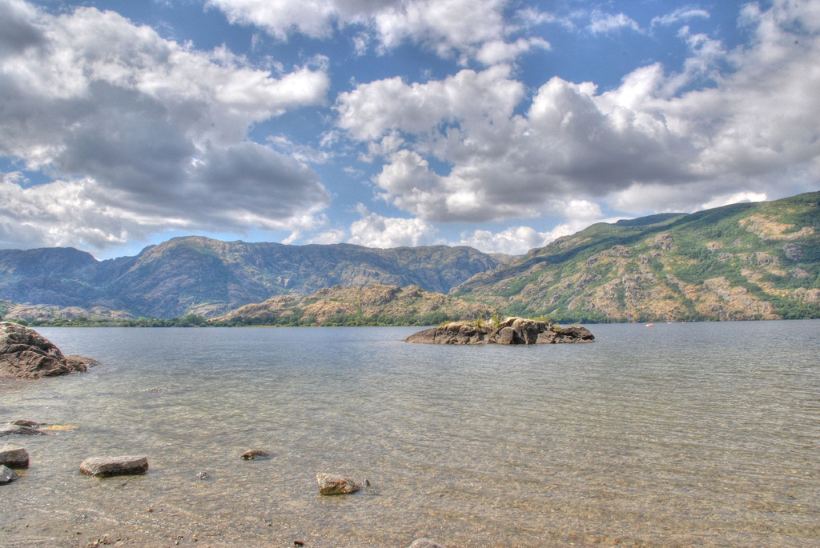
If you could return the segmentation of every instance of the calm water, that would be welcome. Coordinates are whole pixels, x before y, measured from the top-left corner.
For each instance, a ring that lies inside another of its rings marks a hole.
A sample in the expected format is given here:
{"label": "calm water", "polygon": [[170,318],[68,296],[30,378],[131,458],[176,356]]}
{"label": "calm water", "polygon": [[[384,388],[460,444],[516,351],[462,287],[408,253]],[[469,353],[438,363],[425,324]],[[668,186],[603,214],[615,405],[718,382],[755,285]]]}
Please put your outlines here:
{"label": "calm water", "polygon": [[[528,347],[451,347],[402,344],[413,328],[195,329],[41,329],[67,352],[91,355],[105,364],[88,374],[31,383],[0,385],[0,421],[21,418],[77,426],[77,430],[10,440],[28,447],[34,464],[18,482],[0,488],[0,546],[83,545],[105,534],[134,544],[179,545],[292,545],[297,538],[310,546],[405,546],[418,536],[430,536],[451,546],[596,544],[685,545],[818,545],[820,533],[820,321],[590,326],[599,339],[595,344]],[[152,469],[143,477],[100,480],[79,475],[78,464],[88,455],[147,453]],[[318,497],[314,477],[318,471],[338,471],[369,479],[374,488],[349,497]],[[238,454],[252,446],[272,450],[274,459],[244,463]],[[198,471],[207,471],[211,479],[197,480]]]}

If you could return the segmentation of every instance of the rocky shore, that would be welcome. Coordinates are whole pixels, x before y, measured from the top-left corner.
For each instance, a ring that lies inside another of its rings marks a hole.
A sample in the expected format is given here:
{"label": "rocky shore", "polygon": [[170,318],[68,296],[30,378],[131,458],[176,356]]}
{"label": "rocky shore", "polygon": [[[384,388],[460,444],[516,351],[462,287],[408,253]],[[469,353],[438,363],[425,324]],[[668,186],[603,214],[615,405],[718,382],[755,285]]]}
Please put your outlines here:
{"label": "rocky shore", "polygon": [[595,337],[588,329],[579,326],[563,327],[543,321],[514,317],[510,317],[496,324],[470,321],[449,322],[443,325],[418,332],[404,340],[409,343],[470,345],[485,344],[521,345],[540,344],[579,343],[593,342]]}
{"label": "rocky shore", "polygon": [[10,377],[28,379],[34,379],[43,377],[63,375],[75,372],[85,372],[88,368],[99,364],[95,360],[86,357],[73,355],[65,356],[58,347],[34,330],[13,322],[0,322],[0,377]]}

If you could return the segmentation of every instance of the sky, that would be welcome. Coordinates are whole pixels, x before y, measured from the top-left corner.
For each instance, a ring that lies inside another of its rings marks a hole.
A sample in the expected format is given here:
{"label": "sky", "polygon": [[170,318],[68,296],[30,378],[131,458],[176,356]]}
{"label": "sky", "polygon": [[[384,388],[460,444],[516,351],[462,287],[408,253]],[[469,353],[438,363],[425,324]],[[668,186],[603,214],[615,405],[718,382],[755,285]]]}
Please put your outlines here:
{"label": "sky", "polygon": [[519,254],[597,222],[670,211],[693,211],[735,202],[773,199],[820,189],[820,2],[808,0],[674,2],[670,0],[528,2],[524,0],[175,0],[116,1],[0,0],[0,248],[74,246],[104,258],[130,254],[171,237],[194,234],[222,239],[300,244],[346,242],[369,246],[469,245],[487,252]]}

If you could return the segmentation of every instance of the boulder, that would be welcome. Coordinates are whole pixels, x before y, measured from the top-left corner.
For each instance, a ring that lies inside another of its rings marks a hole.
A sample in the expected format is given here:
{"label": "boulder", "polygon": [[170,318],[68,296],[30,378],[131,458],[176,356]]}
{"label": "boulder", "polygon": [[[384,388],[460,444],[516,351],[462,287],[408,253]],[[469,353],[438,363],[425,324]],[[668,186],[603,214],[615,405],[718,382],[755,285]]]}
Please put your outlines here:
{"label": "boulder", "polygon": [[444,546],[430,539],[426,538],[420,538],[415,540],[410,544],[408,548],[444,548]]}
{"label": "boulder", "polygon": [[318,473],[316,477],[319,488],[320,495],[334,495],[351,494],[360,490],[361,486],[356,482],[350,478],[338,475],[323,473]]}
{"label": "boulder", "polygon": [[0,447],[0,465],[2,465],[14,468],[28,468],[29,464],[29,456],[25,448],[12,444],[6,444]]}
{"label": "boulder", "polygon": [[102,477],[122,475],[133,475],[146,473],[148,469],[148,461],[146,456],[115,456],[113,457],[99,457],[89,458],[83,461],[80,466],[80,470],[83,474]]}
{"label": "boulder", "polygon": [[0,465],[0,485],[7,484],[15,480],[17,477],[16,473],[10,468],[4,465]]}
{"label": "boulder", "polygon": [[64,356],[60,349],[33,329],[11,322],[0,322],[0,376],[32,379],[50,376],[62,375],[78,371],[83,372],[97,363],[92,359],[79,356]]}
{"label": "boulder", "polygon": [[502,345],[572,343],[591,342],[595,339],[590,331],[581,326],[565,328],[542,321],[523,318],[510,317],[492,326],[483,322],[450,322],[438,327],[423,330],[408,337],[405,342],[428,344],[504,344]]}

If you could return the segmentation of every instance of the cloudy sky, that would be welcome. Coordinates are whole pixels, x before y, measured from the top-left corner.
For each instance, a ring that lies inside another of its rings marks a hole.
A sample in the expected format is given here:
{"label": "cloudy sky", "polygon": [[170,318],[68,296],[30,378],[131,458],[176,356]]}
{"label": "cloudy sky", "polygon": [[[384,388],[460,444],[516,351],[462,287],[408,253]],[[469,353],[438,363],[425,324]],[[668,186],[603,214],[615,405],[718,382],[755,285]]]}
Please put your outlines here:
{"label": "cloudy sky", "polygon": [[304,244],[346,242],[382,247],[442,243],[471,245],[490,252],[520,253],[598,221],[665,211],[690,211],[737,201],[771,199],[820,188],[820,2],[808,0],[674,2],[665,0],[583,2],[576,0],[528,3],[524,0],[269,0],[42,1],[0,0],[0,248],[74,246],[104,257],[134,253],[146,245],[184,234]]}

